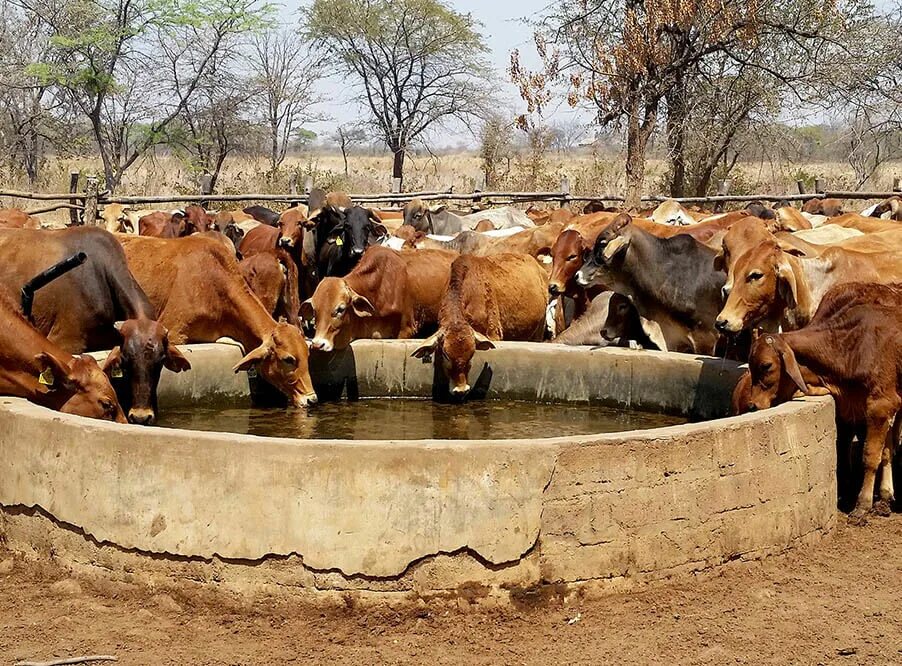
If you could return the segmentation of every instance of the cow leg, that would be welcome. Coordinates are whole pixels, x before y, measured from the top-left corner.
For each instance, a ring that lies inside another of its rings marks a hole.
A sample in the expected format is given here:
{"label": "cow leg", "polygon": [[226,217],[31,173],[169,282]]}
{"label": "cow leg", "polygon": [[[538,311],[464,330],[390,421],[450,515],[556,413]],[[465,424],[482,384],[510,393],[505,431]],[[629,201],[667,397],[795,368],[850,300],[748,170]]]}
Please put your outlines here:
{"label": "cow leg", "polygon": [[868,402],[867,435],[863,451],[863,463],[864,473],[862,486],[854,509],[851,515],[853,521],[863,524],[866,515],[873,508],[873,500],[877,470],[881,464],[887,436],[896,410],[888,401]]}
{"label": "cow leg", "polygon": [[883,449],[880,470],[880,484],[878,494],[879,499],[875,506],[875,512],[879,515],[888,517],[891,513],[891,505],[894,500],[893,471],[892,466],[893,451],[892,432],[889,432]]}

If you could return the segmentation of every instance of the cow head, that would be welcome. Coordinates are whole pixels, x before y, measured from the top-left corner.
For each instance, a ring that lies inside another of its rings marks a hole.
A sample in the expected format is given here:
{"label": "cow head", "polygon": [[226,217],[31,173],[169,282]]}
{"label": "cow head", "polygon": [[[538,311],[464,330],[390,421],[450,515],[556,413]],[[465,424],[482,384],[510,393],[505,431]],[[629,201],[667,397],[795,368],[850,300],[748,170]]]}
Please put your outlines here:
{"label": "cow head", "polygon": [[184,210],[184,216],[187,222],[186,226],[189,230],[186,235],[192,233],[202,233],[211,230],[215,228],[215,217],[208,214],[206,210],[200,205],[193,204],[188,206]]}
{"label": "cow head", "polygon": [[301,248],[303,244],[304,232],[305,228],[308,223],[307,219],[303,212],[300,208],[295,207],[285,211],[280,215],[278,224],[279,232],[277,243],[278,247],[286,249]]}
{"label": "cow head", "polygon": [[264,339],[261,345],[244,356],[233,369],[235,373],[255,367],[262,377],[285,395],[293,406],[304,407],[316,404],[317,400],[308,368],[309,354],[307,342],[298,328],[290,324],[279,322]]}
{"label": "cow head", "polygon": [[577,272],[575,277],[577,284],[585,287],[600,283],[600,278],[606,266],[612,263],[614,259],[628,248],[631,228],[630,224],[632,220],[628,214],[621,213],[599,234],[592,249],[586,249],[583,254],[583,265]]}
{"label": "cow head", "polygon": [[468,376],[472,366],[472,360],[477,350],[487,350],[495,348],[494,344],[484,335],[476,331],[467,322],[455,322],[454,324],[441,328],[421,344],[411,355],[416,358],[422,358],[433,353],[436,362],[440,362],[443,371],[449,382],[451,395],[462,397],[470,391]]}
{"label": "cow head", "polygon": [[58,393],[52,398],[57,402],[59,411],[69,414],[124,423],[126,420],[114,390],[109,380],[93,357],[86,355],[75,356],[68,362],[50,352],[43,352],[35,355],[35,362],[41,369],[40,385],[47,394]]}
{"label": "cow head", "polygon": [[725,304],[715,322],[715,327],[723,333],[736,334],[763,321],[773,322],[779,320],[785,308],[794,308],[797,304],[797,284],[794,271],[787,255],[776,241],[765,241],[749,250],[735,261],[731,278],[725,290],[728,294]]}
{"label": "cow head", "polygon": [[345,347],[350,343],[354,318],[372,317],[376,314],[375,308],[368,299],[354,291],[343,278],[328,277],[323,279],[317,287],[312,297],[301,304],[301,315],[304,320],[315,320],[315,331],[312,343],[313,349],[327,352]]}
{"label": "cow head", "polygon": [[112,233],[134,233],[134,226],[128,213],[131,212],[130,207],[119,204],[107,204],[103,209],[101,216],[104,221],[104,226],[106,230]]}
{"label": "cow head", "polygon": [[601,329],[602,337],[609,341],[627,337],[634,328],[639,319],[639,314],[634,303],[625,295],[618,293],[613,293],[609,301],[607,317]]}
{"label": "cow head", "polygon": [[424,201],[420,199],[413,199],[404,206],[403,213],[403,219],[404,223],[413,227],[417,230],[426,233],[434,233],[432,215],[440,212],[445,208],[442,206],[430,209]]}
{"label": "cow head", "polygon": [[571,281],[583,265],[583,258],[586,248],[585,241],[579,232],[573,229],[567,229],[558,236],[551,249],[552,269],[548,289],[551,296],[558,296],[566,292]]}
{"label": "cow head", "polygon": [[345,225],[347,229],[346,237],[348,244],[347,251],[352,258],[359,259],[369,245],[379,243],[384,237],[388,235],[388,231],[376,214],[372,210],[359,206],[353,206],[345,212]]}
{"label": "cow head", "polygon": [[127,412],[130,424],[151,425],[155,421],[157,409],[157,390],[163,366],[175,373],[190,369],[190,363],[175,346],[169,342],[167,329],[156,321],[143,317],[118,322],[114,325],[122,339],[121,344],[112,350],[103,364],[103,371],[112,379],[122,403]]}
{"label": "cow head", "polygon": [[808,388],[794,353],[781,335],[771,334],[764,334],[757,337],[752,344],[749,360],[750,386],[746,411],[754,411],[767,408],[790,400],[797,390],[806,395]]}

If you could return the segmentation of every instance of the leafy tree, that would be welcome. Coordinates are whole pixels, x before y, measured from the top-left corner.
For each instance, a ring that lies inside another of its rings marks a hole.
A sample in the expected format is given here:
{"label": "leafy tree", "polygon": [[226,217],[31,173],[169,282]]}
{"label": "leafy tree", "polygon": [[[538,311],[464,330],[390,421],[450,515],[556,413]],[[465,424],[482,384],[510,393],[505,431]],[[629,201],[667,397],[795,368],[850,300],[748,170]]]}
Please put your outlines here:
{"label": "leafy tree", "polygon": [[239,35],[262,27],[270,12],[268,7],[252,0],[21,0],[21,6],[32,16],[38,17],[49,32],[52,51],[46,60],[32,64],[27,71],[45,84],[54,86],[66,96],[75,110],[87,119],[102,161],[107,187],[112,190],[118,186],[126,170],[165,137],[165,130],[184,112],[218,53],[233,46]]}
{"label": "leafy tree", "polygon": [[402,179],[406,152],[416,143],[428,146],[428,132],[440,123],[455,120],[468,121],[483,114],[492,96],[485,83],[492,77],[485,57],[487,50],[477,22],[470,16],[455,11],[439,0],[315,0],[303,13],[303,35],[336,59],[340,72],[352,78],[359,88],[361,103],[370,113],[373,126],[394,156],[393,177]]}

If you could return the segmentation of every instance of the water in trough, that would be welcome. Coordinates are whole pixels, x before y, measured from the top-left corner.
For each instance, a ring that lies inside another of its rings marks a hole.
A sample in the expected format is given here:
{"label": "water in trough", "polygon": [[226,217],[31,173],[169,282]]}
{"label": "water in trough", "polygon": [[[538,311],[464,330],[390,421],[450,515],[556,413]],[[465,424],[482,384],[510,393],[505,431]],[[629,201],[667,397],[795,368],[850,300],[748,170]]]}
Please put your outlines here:
{"label": "water in trough", "polygon": [[564,436],[611,432],[663,427],[687,422],[684,417],[580,403],[541,403],[517,400],[481,400],[458,404],[444,404],[425,399],[368,398],[355,401],[340,401],[321,404],[307,412],[274,408],[190,406],[161,409],[159,425],[165,427],[306,439],[509,439]]}

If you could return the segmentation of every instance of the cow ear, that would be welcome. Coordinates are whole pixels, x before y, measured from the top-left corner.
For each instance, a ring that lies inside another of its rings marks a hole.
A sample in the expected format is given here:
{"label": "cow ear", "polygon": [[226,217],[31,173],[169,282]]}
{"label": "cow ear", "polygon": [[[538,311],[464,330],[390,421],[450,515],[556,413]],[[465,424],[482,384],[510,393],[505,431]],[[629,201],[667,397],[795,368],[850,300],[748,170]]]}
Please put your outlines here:
{"label": "cow ear", "polygon": [[551,264],[553,260],[550,247],[544,247],[536,253],[535,257],[541,264],[546,265]]}
{"label": "cow ear", "polygon": [[113,326],[117,332],[121,332],[121,330],[125,322],[123,321],[115,321],[113,325]]}
{"label": "cow ear", "polygon": [[490,350],[495,348],[495,346],[491,340],[487,337],[479,332],[474,330],[474,336],[476,344],[476,349],[482,351]]}
{"label": "cow ear", "polygon": [[365,297],[353,292],[351,300],[351,305],[356,315],[360,317],[368,317],[376,315],[376,311],[372,303]]}
{"label": "cow ear", "polygon": [[384,238],[389,235],[388,229],[380,222],[374,222],[373,227],[376,237],[380,239]]}
{"label": "cow ear", "polygon": [[370,220],[377,224],[382,224],[382,219],[374,209],[367,208],[367,215]]}
{"label": "cow ear", "polygon": [[778,239],[777,242],[778,247],[785,253],[790,255],[802,257],[806,256],[805,252],[799,248],[793,245],[782,239]]}
{"label": "cow ear", "polygon": [[433,353],[435,349],[439,344],[443,333],[442,329],[440,329],[424,341],[411,355],[411,357],[418,358],[423,358]]}
{"label": "cow ear", "polygon": [[629,239],[623,236],[617,236],[608,242],[603,251],[603,259],[606,263],[612,261],[614,257],[626,251],[630,243]]}
{"label": "cow ear", "polygon": [[108,354],[102,366],[102,371],[109,376],[114,371],[120,368],[121,364],[121,346],[116,346]]}
{"label": "cow ear", "polygon": [[244,357],[233,368],[233,372],[237,373],[241,371],[247,370],[255,364],[265,359],[271,353],[271,347],[266,341],[258,347],[250,352]]}
{"label": "cow ear", "polygon": [[713,266],[715,271],[726,272],[725,257],[722,249],[714,256],[714,262]]}
{"label": "cow ear", "polygon": [[307,320],[311,320],[315,319],[315,311],[312,303],[312,299],[308,299],[301,303],[299,311],[302,319]]}
{"label": "cow ear", "polygon": [[71,375],[68,365],[51,353],[47,352],[42,352],[34,356],[35,362],[41,367],[41,371],[38,377],[39,384],[49,390],[62,386],[70,389],[75,386],[75,382]]}
{"label": "cow ear", "polygon": [[784,343],[781,347],[780,354],[785,369],[788,375],[793,381],[802,393],[808,394],[809,389],[803,377],[793,350]]}
{"label": "cow ear", "polygon": [[777,264],[776,269],[777,285],[778,293],[786,305],[787,308],[792,309],[796,307],[798,302],[797,295],[797,285],[795,276],[788,261],[782,257]]}
{"label": "cow ear", "polygon": [[191,364],[175,345],[168,343],[166,353],[164,360],[164,366],[169,370],[176,373],[189,370],[191,369]]}

